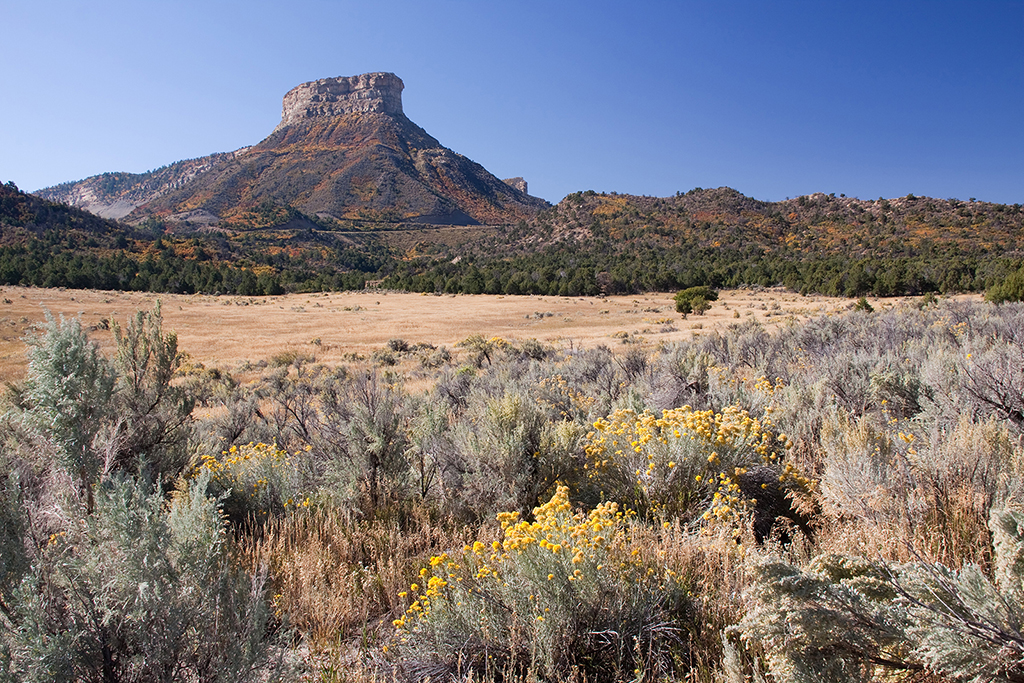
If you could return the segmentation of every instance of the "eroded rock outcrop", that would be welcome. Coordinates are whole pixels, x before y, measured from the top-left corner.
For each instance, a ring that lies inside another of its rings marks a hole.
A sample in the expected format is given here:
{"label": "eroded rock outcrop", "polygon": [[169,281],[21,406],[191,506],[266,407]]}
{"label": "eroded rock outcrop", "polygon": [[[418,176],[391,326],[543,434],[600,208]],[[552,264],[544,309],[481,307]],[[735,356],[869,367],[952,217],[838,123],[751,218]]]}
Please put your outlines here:
{"label": "eroded rock outcrop", "polygon": [[522,177],[517,176],[512,178],[504,179],[504,182],[508,185],[524,193],[528,193],[528,185],[526,180]]}
{"label": "eroded rock outcrop", "polygon": [[282,119],[278,129],[306,119],[335,117],[351,113],[380,113],[394,116],[403,115],[401,95],[405,83],[393,73],[376,72],[349,77],[328,78],[304,83],[290,90],[283,98]]}

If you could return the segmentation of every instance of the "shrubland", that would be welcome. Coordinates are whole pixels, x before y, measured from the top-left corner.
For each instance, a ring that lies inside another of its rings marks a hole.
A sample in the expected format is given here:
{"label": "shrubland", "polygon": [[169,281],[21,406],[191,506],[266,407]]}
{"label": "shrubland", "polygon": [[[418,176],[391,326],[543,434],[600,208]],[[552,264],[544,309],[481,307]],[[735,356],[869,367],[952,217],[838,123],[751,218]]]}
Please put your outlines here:
{"label": "shrubland", "polygon": [[298,354],[245,379],[184,363],[173,332],[165,331],[159,309],[134,315],[116,330],[117,351],[104,357],[75,320],[50,319],[31,342],[28,378],[6,393],[0,475],[0,680],[448,680],[927,681],[1024,680],[1024,478],[1024,306],[931,299],[903,308],[827,315],[768,331],[752,320],[660,347],[578,349],[478,336],[444,351],[394,338],[372,359],[329,368]]}

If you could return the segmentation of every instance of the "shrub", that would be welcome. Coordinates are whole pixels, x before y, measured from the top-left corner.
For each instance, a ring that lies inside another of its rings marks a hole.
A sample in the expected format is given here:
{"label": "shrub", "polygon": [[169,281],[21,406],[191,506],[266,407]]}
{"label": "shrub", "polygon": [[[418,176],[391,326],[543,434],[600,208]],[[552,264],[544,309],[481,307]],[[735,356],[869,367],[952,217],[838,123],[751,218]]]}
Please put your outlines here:
{"label": "shrub", "polygon": [[56,321],[48,312],[43,335],[30,338],[28,377],[18,397],[24,406],[23,418],[30,430],[49,442],[56,456],[57,463],[76,481],[91,510],[92,486],[98,479],[104,464],[102,455],[94,443],[109,409],[115,381],[115,372],[93,343],[88,340],[77,319]]}
{"label": "shrub", "polygon": [[1021,487],[1019,468],[1014,464],[1021,449],[1014,446],[1007,428],[993,420],[978,423],[965,416],[952,426],[944,424],[925,429],[919,422],[889,420],[872,415],[853,418],[835,411],[823,423],[821,432],[821,487],[823,508],[830,517],[858,522],[844,528],[863,532],[856,542],[870,553],[898,559],[908,543],[912,543],[929,559],[953,564],[966,561],[987,564],[988,531],[985,524],[992,509],[1002,504]]}
{"label": "shrub", "polygon": [[249,522],[263,523],[273,516],[298,507],[309,506],[308,498],[300,494],[297,467],[291,456],[276,446],[262,443],[251,443],[240,447],[232,446],[218,458],[208,455],[202,456],[193,477],[201,477],[209,474],[209,491],[223,501],[223,512],[234,525]]}
{"label": "shrub", "polygon": [[602,345],[596,348],[575,351],[563,366],[560,374],[572,388],[584,395],[594,399],[593,409],[599,414],[607,414],[625,392],[626,384],[616,363],[614,355],[608,347]]}
{"label": "shrub", "polygon": [[804,572],[783,562],[769,561],[754,568],[753,582],[747,597],[753,605],[736,629],[748,643],[756,643],[767,651],[771,674],[780,683],[820,681],[872,681],[888,672],[924,670],[932,674],[965,681],[1024,681],[1024,639],[1019,631],[1024,615],[1024,594],[1021,590],[1024,568],[1024,514],[999,509],[992,514],[990,524],[995,544],[995,583],[977,565],[969,564],[957,571],[936,563],[918,562],[889,566],[838,555],[819,556]]}
{"label": "shrub", "polygon": [[522,521],[517,511],[499,515],[505,537],[488,545],[478,540],[459,553],[435,555],[421,572],[421,580],[411,586],[406,613],[397,620],[399,665],[411,678],[436,680],[470,672],[498,677],[529,672],[542,679],[565,678],[575,671],[589,681],[656,680],[672,674],[687,645],[680,626],[690,612],[685,586],[674,571],[649,562],[631,542],[629,515],[610,502],[585,513],[571,511],[567,487],[559,486],[550,500],[533,511],[534,523]]}
{"label": "shrub", "polygon": [[158,681],[162,680],[252,681],[267,675],[269,607],[263,590],[265,574],[249,575],[230,566],[223,523],[216,501],[205,494],[210,475],[199,477],[168,506],[161,492],[150,493],[131,477],[107,479],[96,491],[95,511],[55,534],[39,549],[31,572],[11,597],[16,627],[3,632],[13,674],[20,680]]}
{"label": "shrub", "polygon": [[387,505],[404,502],[409,481],[410,465],[408,457],[409,435],[409,409],[400,386],[383,381],[374,371],[356,376],[353,381],[340,388],[335,387],[330,403],[336,406],[332,411],[336,417],[343,420],[333,443],[325,445],[324,450],[330,461],[327,466],[327,477],[339,498],[349,504],[354,504],[370,515],[378,514]]}
{"label": "shrub", "polygon": [[874,416],[852,417],[841,411],[836,411],[825,422],[821,432],[824,466],[821,483],[826,510],[835,516],[848,516],[864,520],[872,526],[882,526],[886,528],[905,527],[911,484],[909,477],[908,457],[909,441],[913,436],[902,433],[896,434],[887,429],[888,425]]}
{"label": "shrub", "polygon": [[313,355],[301,350],[295,349],[287,349],[276,353],[270,359],[269,364],[273,367],[287,367],[293,365],[297,367],[305,363],[312,363],[315,359]]}
{"label": "shrub", "polygon": [[388,349],[396,353],[406,353],[410,351],[410,345],[406,340],[399,338],[393,338],[388,340],[387,345]]}
{"label": "shrub", "polygon": [[188,441],[191,430],[191,416],[195,401],[186,390],[171,383],[182,363],[183,357],[178,351],[176,333],[163,333],[161,311],[159,303],[152,312],[136,312],[124,328],[114,322],[113,329],[118,348],[113,362],[117,372],[114,434],[110,438],[111,445],[107,467],[144,474],[168,484],[181,473],[188,461]]}
{"label": "shrub", "polygon": [[1015,338],[972,339],[957,360],[961,394],[979,412],[997,415],[1011,422],[1019,432],[1024,433],[1024,337]]}
{"label": "shrub", "polygon": [[457,343],[457,347],[464,348],[472,354],[472,364],[479,369],[485,361],[489,364],[492,362],[492,356],[498,345],[496,344],[497,338],[486,339],[481,335],[477,334],[469,337]]}
{"label": "shrub", "polygon": [[869,303],[865,297],[860,297],[854,305],[853,308],[854,311],[869,313],[873,312],[874,310],[873,306]]}
{"label": "shrub", "polygon": [[442,463],[447,491],[463,512],[478,518],[487,518],[501,510],[514,509],[525,514],[540,502],[540,498],[559,479],[570,476],[579,465],[581,430],[570,421],[551,422],[539,405],[518,387],[509,387],[504,394],[494,398],[477,397],[479,402],[469,418],[458,425],[455,436],[459,448],[456,462]]}
{"label": "shrub", "polygon": [[[3,474],[0,474],[0,623],[6,624],[10,617],[12,610],[10,600],[12,593],[30,569],[31,561],[30,546],[24,542],[29,526],[29,519],[24,506],[25,502],[17,472],[11,470],[12,463],[3,458],[0,463],[3,467]],[[0,680],[3,680],[2,647],[3,642],[0,638]]]}
{"label": "shrub", "polygon": [[648,407],[655,410],[668,409],[687,404],[705,408],[709,386],[709,368],[714,365],[714,360],[710,354],[693,344],[683,343],[668,345],[654,360],[652,364]]}
{"label": "shrub", "polygon": [[700,411],[685,407],[663,411],[660,419],[652,413],[623,409],[594,422],[594,430],[587,437],[587,472],[592,486],[599,487],[606,499],[626,501],[646,517],[692,519],[703,511],[705,519],[735,520],[742,511],[756,507],[756,499],[748,499],[741,494],[740,477],[756,466],[769,466],[780,476],[806,488],[812,485],[790,466],[783,466],[784,445],[790,444],[784,434],[776,435],[767,422],[754,418],[737,406],[731,406],[718,413],[712,410]]}
{"label": "shrub", "polygon": [[708,286],[695,286],[677,292],[674,298],[677,312],[682,314],[684,318],[690,313],[695,313],[701,315],[711,308],[711,302],[718,300],[718,294],[715,290]]}
{"label": "shrub", "polygon": [[521,351],[523,355],[535,360],[542,360],[548,355],[542,343],[535,339],[527,339],[521,343]]}
{"label": "shrub", "polygon": [[443,345],[434,350],[428,349],[424,350],[420,357],[420,364],[423,368],[430,369],[436,369],[448,364],[451,360],[451,352]]}
{"label": "shrub", "polygon": [[894,604],[898,593],[885,579],[883,572],[866,560],[826,554],[814,560],[805,571],[783,562],[770,560],[751,568],[752,582],[744,597],[750,607],[737,628],[748,647],[763,649],[772,675],[778,683],[805,683],[828,681],[856,683],[873,680],[880,659],[902,668],[912,668],[906,658],[910,647],[904,634],[907,626],[905,611]]}
{"label": "shrub", "polygon": [[372,359],[376,365],[384,367],[389,367],[397,365],[398,359],[394,352],[389,348],[383,348],[375,351],[372,355]]}

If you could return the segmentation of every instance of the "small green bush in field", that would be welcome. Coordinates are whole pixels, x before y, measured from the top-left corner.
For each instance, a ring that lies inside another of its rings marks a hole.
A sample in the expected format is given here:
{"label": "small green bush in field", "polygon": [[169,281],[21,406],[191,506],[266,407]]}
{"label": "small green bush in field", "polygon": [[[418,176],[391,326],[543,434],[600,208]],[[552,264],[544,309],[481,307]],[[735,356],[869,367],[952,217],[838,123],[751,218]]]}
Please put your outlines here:
{"label": "small green bush in field", "polygon": [[853,310],[856,311],[870,313],[874,311],[874,309],[865,297],[860,297],[854,305]]}
{"label": "small green bush in field", "polygon": [[680,290],[674,297],[677,312],[681,313],[684,317],[691,313],[702,315],[711,308],[711,302],[718,300],[718,293],[710,287],[706,286],[698,286]]}
{"label": "small green bush in field", "polygon": [[566,487],[559,485],[551,499],[533,511],[534,522],[521,521],[517,512],[499,514],[505,539],[487,544],[477,540],[456,556],[436,555],[420,573],[422,582],[411,585],[406,613],[395,621],[403,670],[415,678],[436,680],[470,670],[485,676],[530,673],[543,680],[562,679],[576,671],[589,681],[657,680],[672,674],[686,647],[682,627],[691,607],[682,580],[666,567],[651,563],[630,540],[630,515],[609,502],[587,513],[572,511]]}

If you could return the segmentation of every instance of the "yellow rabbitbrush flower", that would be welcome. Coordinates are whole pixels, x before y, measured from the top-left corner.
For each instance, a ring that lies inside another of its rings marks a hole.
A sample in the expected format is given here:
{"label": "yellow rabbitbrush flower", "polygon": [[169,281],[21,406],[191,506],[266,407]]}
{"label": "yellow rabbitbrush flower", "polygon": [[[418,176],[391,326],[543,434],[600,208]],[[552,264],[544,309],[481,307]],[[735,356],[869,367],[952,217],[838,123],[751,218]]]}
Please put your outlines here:
{"label": "yellow rabbitbrush flower", "polygon": [[222,452],[219,458],[208,454],[202,455],[189,477],[194,478],[205,470],[211,473],[210,490],[213,495],[225,495],[224,511],[232,521],[241,521],[251,516],[258,520],[292,509],[308,507],[311,501],[298,490],[298,471],[294,458],[275,444],[251,443],[241,446],[234,445]]}
{"label": "yellow rabbitbrush flower", "polygon": [[507,653],[520,648],[512,658],[525,657],[548,667],[563,654],[565,639],[583,643],[592,641],[585,633],[638,625],[637,633],[624,633],[623,639],[646,641],[651,633],[660,633],[655,626],[680,617],[686,608],[687,593],[676,573],[667,571],[663,557],[647,552],[646,526],[634,524],[635,514],[610,501],[588,511],[574,509],[566,486],[558,484],[550,500],[533,509],[530,519],[522,519],[517,511],[497,515],[502,531],[501,541],[479,540],[465,547],[457,560],[447,555],[432,556],[427,563],[427,589],[414,584],[405,599],[406,612],[394,621],[401,656],[415,657],[415,647],[434,653],[455,643],[477,643],[489,653]]}
{"label": "yellow rabbitbrush flower", "polygon": [[[786,436],[775,432],[767,415],[757,418],[735,404],[720,410],[696,410],[688,406],[662,411],[660,417],[649,411],[618,410],[607,417],[596,420],[585,444],[587,474],[595,486],[599,485],[605,496],[627,501],[647,517],[681,516],[694,518],[711,503],[711,495],[717,488],[723,496],[735,497],[736,481],[722,481],[718,475],[726,472],[732,479],[749,467],[763,465],[777,469],[792,443]],[[760,392],[770,394],[783,386],[778,381],[774,386],[764,379],[754,386]]]}

